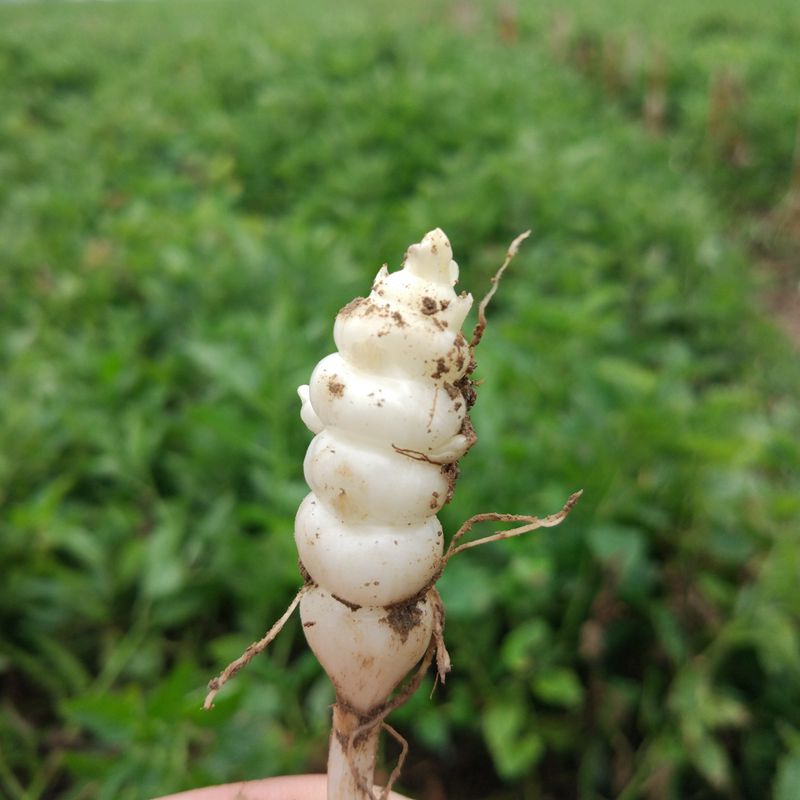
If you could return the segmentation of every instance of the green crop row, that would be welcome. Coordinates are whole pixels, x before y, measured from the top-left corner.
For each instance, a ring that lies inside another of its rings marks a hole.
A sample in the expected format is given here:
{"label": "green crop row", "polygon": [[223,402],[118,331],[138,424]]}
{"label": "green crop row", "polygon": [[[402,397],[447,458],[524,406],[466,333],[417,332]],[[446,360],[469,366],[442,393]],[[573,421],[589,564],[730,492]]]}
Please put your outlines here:
{"label": "green crop row", "polygon": [[522,30],[546,41],[553,57],[581,72],[622,110],[643,122],[651,134],[670,136],[672,165],[684,171],[701,173],[724,207],[735,212],[769,211],[784,202],[789,191],[800,191],[800,101],[800,63],[795,55],[800,45],[800,20],[795,3],[775,0],[765,7],[739,2],[631,3],[621,0],[598,4],[573,0],[568,3],[540,3],[523,17]]}

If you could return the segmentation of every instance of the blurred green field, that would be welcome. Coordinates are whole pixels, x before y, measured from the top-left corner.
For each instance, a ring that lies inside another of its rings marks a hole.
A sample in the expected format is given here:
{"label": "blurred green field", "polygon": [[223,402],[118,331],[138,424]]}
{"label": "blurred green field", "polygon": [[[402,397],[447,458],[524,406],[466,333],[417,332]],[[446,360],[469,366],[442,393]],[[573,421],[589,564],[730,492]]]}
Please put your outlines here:
{"label": "blurred green field", "polygon": [[800,36],[800,15],[793,0],[772,0],[765,6],[717,0],[665,3],[608,0],[602,4],[576,0],[565,5],[547,0],[536,5],[536,23],[547,31],[551,52],[561,61],[572,65],[601,89],[605,97],[632,116],[641,118],[653,133],[670,133],[670,162],[677,168],[700,171],[724,208],[770,211],[785,197],[792,177],[793,159],[800,158],[800,60],[795,57]]}
{"label": "blurred green field", "polygon": [[[424,3],[176,2],[0,5],[0,792],[8,800],[136,800],[206,784],[324,768],[331,691],[293,621],[269,651],[223,690],[212,713],[201,712],[205,683],[278,617],[300,584],[291,530],[303,494],[302,459],[308,441],[294,390],[332,347],[331,326],[338,307],[367,290],[380,264],[398,266],[406,246],[437,225],[450,235],[465,288],[480,297],[515,234],[534,229],[501,286],[479,354],[478,444],[463,463],[455,498],[442,516],[447,532],[481,510],[549,514],[578,486],[585,497],[564,526],[458,557],[441,580],[454,672],[430,699],[431,681],[392,720],[412,744],[400,787],[419,800],[797,798],[800,769],[800,362],[759,300],[775,279],[753,258],[753,234],[780,214],[792,192],[800,62],[800,9],[785,0],[769,0],[754,12],[740,3],[603,5]],[[626,42],[626,81],[598,77],[615,62],[609,42]],[[715,126],[715,85],[730,73],[733,99]],[[666,101],[656,127],[642,110],[656,87]],[[664,79],[653,77],[652,47],[663,53]]]}

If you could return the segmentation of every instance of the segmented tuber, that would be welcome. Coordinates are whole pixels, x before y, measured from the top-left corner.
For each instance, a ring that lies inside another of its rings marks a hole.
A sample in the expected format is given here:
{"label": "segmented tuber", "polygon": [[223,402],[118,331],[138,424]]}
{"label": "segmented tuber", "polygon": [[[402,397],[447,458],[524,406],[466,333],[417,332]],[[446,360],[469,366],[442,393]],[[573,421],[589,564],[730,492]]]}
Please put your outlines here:
{"label": "segmented tuber", "polygon": [[[468,402],[459,385],[470,369],[470,348],[460,329],[472,303],[472,296],[453,291],[459,273],[447,237],[438,228],[408,250],[402,270],[389,274],[385,265],[378,273],[369,297],[356,299],[339,312],[333,331],[338,351],[320,361],[306,386],[300,387],[303,420],[315,434],[303,467],[311,492],[303,502],[296,517],[295,534],[300,559],[314,585],[301,600],[300,611],[307,640],[336,688],[337,700],[331,762],[339,761],[337,754],[358,722],[369,718],[428,649],[434,624],[435,590],[428,587],[443,555],[443,532],[436,514],[452,493],[456,462],[475,441],[468,420]],[[329,800],[357,797],[365,793],[358,778],[371,779],[378,727],[349,748],[365,762],[341,777],[329,773]]]}
{"label": "segmented tuber", "polygon": [[[435,515],[451,497],[458,472],[457,462],[476,441],[468,413],[476,395],[470,375],[476,365],[472,355],[485,327],[484,308],[525,233],[513,243],[489,293],[479,307],[479,320],[470,343],[460,330],[473,302],[470,294],[454,292],[459,273],[446,235],[437,228],[407,250],[402,269],[392,273],[382,266],[367,298],[356,298],[339,312],[333,330],[337,351],[324,358],[313,371],[308,385],[299,387],[302,419],[314,435],[303,464],[310,491],[296,515],[295,536],[305,585],[286,614],[267,635],[211,682],[207,707],[222,684],[268,644],[298,602],[307,640],[336,689],[328,770],[328,800],[357,800],[388,796],[395,773],[379,796],[372,787],[377,739],[382,727],[404,742],[384,721],[387,714],[411,694],[434,659],[442,681],[450,665],[442,638],[444,611],[434,585],[450,557],[464,548],[561,522],[579,497],[576,492],[559,513],[543,518],[497,514],[478,515],[463,525],[444,554],[442,527]],[[520,522],[521,526],[465,545],[457,543],[474,523],[488,520]],[[415,676],[395,695],[395,689],[418,663]]]}

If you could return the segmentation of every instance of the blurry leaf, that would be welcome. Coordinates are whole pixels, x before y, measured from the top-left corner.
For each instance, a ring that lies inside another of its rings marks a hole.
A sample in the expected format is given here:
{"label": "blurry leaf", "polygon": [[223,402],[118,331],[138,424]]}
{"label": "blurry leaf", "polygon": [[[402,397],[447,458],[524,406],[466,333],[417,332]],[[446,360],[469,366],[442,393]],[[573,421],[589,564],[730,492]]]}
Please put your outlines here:
{"label": "blurry leaf", "polygon": [[426,747],[439,752],[443,751],[450,742],[450,731],[445,716],[435,709],[428,709],[423,711],[413,718],[414,733]]}
{"label": "blurry leaf", "polygon": [[146,715],[153,720],[160,719],[173,723],[181,718],[184,712],[193,705],[201,706],[204,695],[204,685],[203,677],[194,665],[184,661],[175,666],[160,682],[156,689],[146,699]]}
{"label": "blurry leaf", "polygon": [[748,720],[747,708],[735,698],[715,688],[708,673],[704,670],[693,666],[685,666],[678,677],[670,695],[670,706],[679,716],[683,725],[693,733],[687,734],[687,740],[692,741],[696,733],[707,729],[711,730],[721,727],[741,726]]}
{"label": "blurry leaf", "polygon": [[595,368],[599,377],[610,384],[628,394],[631,401],[636,396],[646,395],[655,388],[657,377],[653,372],[631,361],[607,356],[597,361]]}
{"label": "blurry leaf", "polygon": [[692,743],[688,750],[688,755],[692,762],[710,784],[719,790],[729,784],[731,775],[730,763],[727,754],[721,745],[712,736],[703,736]]}
{"label": "blurry leaf", "polygon": [[643,559],[644,555],[644,543],[642,533],[638,530],[617,525],[601,524],[593,526],[590,531],[588,540],[591,548],[596,557],[616,570],[620,576],[624,578],[633,572]]}
{"label": "blurry leaf", "polygon": [[206,373],[224,388],[245,399],[255,399],[258,394],[258,373],[253,367],[232,345],[224,343],[213,343],[196,341],[190,343],[187,347],[188,354]]}
{"label": "blurry leaf", "polygon": [[788,751],[779,761],[774,787],[774,800],[793,800],[797,793],[797,789],[800,784],[800,731],[783,725],[782,737],[786,742]]}
{"label": "blurry leaf", "polygon": [[496,599],[498,588],[489,573],[477,566],[469,558],[455,558],[448,566],[439,582],[439,590],[445,602],[448,614],[454,618],[461,617],[476,617],[487,612]]}
{"label": "blurry leaf", "polygon": [[544,752],[544,743],[539,733],[534,730],[535,718],[527,716],[528,712],[524,704],[500,700],[487,707],[483,715],[483,727],[488,745],[498,772],[507,779],[512,779],[527,770],[538,762]]}
{"label": "blurry leaf", "polygon": [[800,634],[795,619],[774,604],[762,603],[758,607],[752,625],[752,632],[758,644],[760,656],[768,672],[778,673],[787,668],[791,669],[796,675],[800,676]]}
{"label": "blurry leaf", "polygon": [[676,665],[685,662],[687,652],[687,642],[685,633],[671,610],[663,606],[654,604],[650,610],[651,618],[658,634],[658,638],[665,651]]}
{"label": "blurry leaf", "polygon": [[508,634],[503,643],[501,654],[505,667],[509,670],[515,672],[529,673],[538,659],[540,652],[545,649],[551,637],[547,625],[541,620],[533,620],[517,627]]}
{"label": "blurry leaf", "polygon": [[49,670],[61,680],[70,693],[79,693],[89,686],[89,675],[85,667],[68,647],[68,643],[56,641],[52,637],[40,636],[35,639],[35,644]]}
{"label": "blurry leaf", "polygon": [[140,693],[136,687],[131,686],[123,690],[96,695],[86,695],[63,702],[62,709],[67,719],[73,724],[86,728],[103,741],[119,746],[125,746],[134,741],[136,731],[143,708]]}
{"label": "blurry leaf", "polygon": [[727,697],[718,693],[715,697],[713,704],[709,714],[709,722],[712,727],[741,727],[749,720],[750,716],[746,707],[742,702],[731,697]]}
{"label": "blurry leaf", "polygon": [[779,762],[779,766],[774,795],[775,800],[796,800],[797,792],[800,785],[800,756],[796,754],[791,754],[786,756]]}
{"label": "blurry leaf", "polygon": [[584,692],[583,687],[572,670],[563,668],[555,670],[549,670],[535,676],[532,685],[534,693],[542,700],[548,703],[569,708],[577,707],[582,703]]}
{"label": "blurry leaf", "polygon": [[184,532],[183,512],[175,508],[163,507],[160,520],[149,534],[146,551],[147,556],[143,581],[143,590],[146,597],[153,599],[160,599],[177,591],[185,579],[186,566],[181,550],[181,542]]}

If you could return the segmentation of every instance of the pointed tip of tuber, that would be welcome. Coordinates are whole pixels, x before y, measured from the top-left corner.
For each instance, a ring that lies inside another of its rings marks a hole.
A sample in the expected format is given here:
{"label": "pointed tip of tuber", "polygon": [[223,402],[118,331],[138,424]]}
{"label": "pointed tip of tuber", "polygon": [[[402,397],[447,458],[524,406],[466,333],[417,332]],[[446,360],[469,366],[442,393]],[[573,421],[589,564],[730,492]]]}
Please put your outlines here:
{"label": "pointed tip of tuber", "polygon": [[403,266],[407,270],[413,274],[425,280],[450,286],[454,285],[458,278],[458,268],[452,257],[452,249],[448,237],[440,228],[435,228],[427,233],[419,243],[411,245],[407,251]]}
{"label": "pointed tip of tuber", "polygon": [[437,227],[427,233],[423,238],[423,242],[430,240],[443,240],[449,244],[448,238],[442,229]]}

